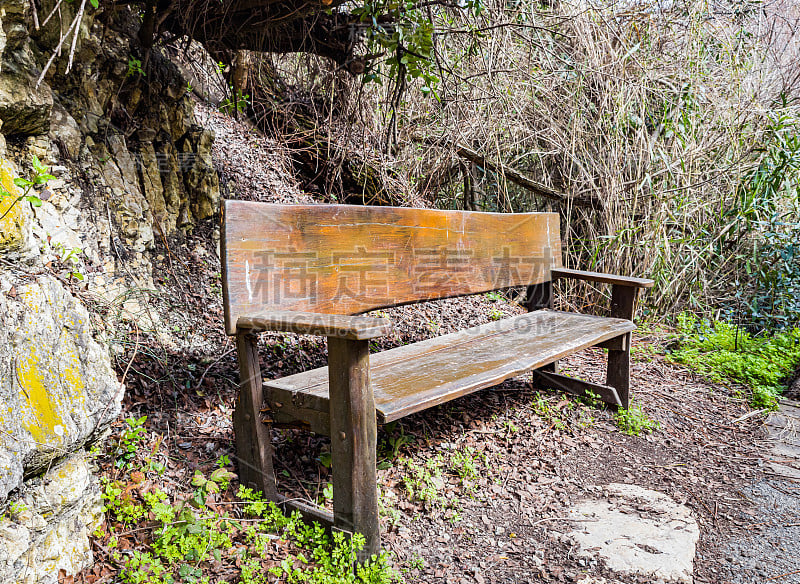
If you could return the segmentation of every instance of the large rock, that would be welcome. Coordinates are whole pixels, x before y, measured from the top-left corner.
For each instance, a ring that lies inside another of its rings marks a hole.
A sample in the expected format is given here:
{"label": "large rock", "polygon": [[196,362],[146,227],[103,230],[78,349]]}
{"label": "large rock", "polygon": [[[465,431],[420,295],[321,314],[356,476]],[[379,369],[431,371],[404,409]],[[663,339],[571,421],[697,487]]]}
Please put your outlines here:
{"label": "large rock", "polygon": [[35,77],[23,74],[0,74],[0,118],[3,122],[2,130],[5,135],[14,134],[34,135],[47,133],[50,127],[50,117],[53,104],[52,95],[48,86],[44,85],[37,88],[35,84]]}
{"label": "large rock", "polygon": [[107,347],[96,339],[87,310],[57,279],[47,276],[25,285],[13,287],[9,281],[0,275],[0,314],[4,320],[0,331],[0,405],[0,500],[5,499],[12,490],[20,486],[22,478],[42,471],[55,459],[79,448],[94,437],[120,413],[122,388],[112,367]]}
{"label": "large rock", "polygon": [[3,134],[43,134],[49,130],[50,115],[53,104],[52,92],[46,84],[37,85],[39,69],[35,61],[26,25],[28,2],[17,0],[3,2],[0,23],[0,119],[3,123],[2,130]]}
{"label": "large rock", "polygon": [[566,537],[580,547],[579,555],[590,558],[597,557],[611,570],[623,575],[638,575],[647,577],[652,584],[671,583],[691,584],[696,543],[699,536],[699,528],[689,509],[661,493],[634,485],[612,484],[606,488],[609,498],[583,501],[570,510],[569,516],[578,526]]}
{"label": "large rock", "polygon": [[106,197],[120,234],[125,238],[125,242],[136,252],[141,252],[154,246],[153,218],[148,201],[139,188],[138,162],[127,148],[124,137],[115,135],[107,138],[111,149],[110,153],[102,144],[97,147],[95,154],[98,158],[106,160],[102,167],[102,173],[106,187]]}
{"label": "large rock", "polygon": [[197,220],[202,220],[214,216],[220,212],[220,199],[219,180],[212,161],[212,147],[215,136],[213,132],[199,127],[193,127],[177,144],[181,152],[181,165],[183,170],[184,182],[190,196],[192,212]]}
{"label": "large rock", "polygon": [[71,575],[92,564],[92,555],[89,535],[102,524],[102,499],[97,479],[91,473],[86,453],[79,452],[60,462],[41,477],[28,481],[9,506],[9,512],[0,517],[0,582],[13,582],[19,584],[57,584],[60,570]]}
{"label": "large rock", "polygon": [[82,145],[83,140],[78,123],[66,110],[61,104],[54,103],[51,115],[50,126],[50,138],[67,157],[74,160],[78,158]]}

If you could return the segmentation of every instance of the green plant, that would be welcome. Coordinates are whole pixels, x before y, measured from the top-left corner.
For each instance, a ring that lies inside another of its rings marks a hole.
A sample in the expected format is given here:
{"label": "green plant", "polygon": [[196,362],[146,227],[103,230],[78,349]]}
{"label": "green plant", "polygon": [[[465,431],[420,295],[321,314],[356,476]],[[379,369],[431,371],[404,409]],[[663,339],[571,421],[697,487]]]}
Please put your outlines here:
{"label": "green plant", "polygon": [[128,61],[127,67],[126,77],[130,77],[136,75],[146,76],[143,69],[141,60],[131,57]]}
{"label": "green plant", "polygon": [[540,394],[532,404],[532,408],[536,414],[550,424],[554,428],[558,430],[562,430],[566,428],[566,424],[559,411],[551,405],[549,400]]}
{"label": "green plant", "polygon": [[[32,180],[29,180],[19,177],[13,179],[13,184],[19,188],[24,189],[21,195],[18,195],[14,201],[9,205],[0,217],[0,220],[4,219],[17,203],[24,200],[31,204],[34,207],[39,207],[43,204],[41,198],[35,193],[31,193],[34,187],[46,184],[49,180],[53,180],[55,177],[49,174],[47,169],[35,154],[32,158],[32,164],[34,171],[34,176]],[[0,185],[0,203],[6,198],[14,196]]]}
{"label": "green plant", "polygon": [[118,521],[124,524],[131,524],[144,518],[148,511],[142,506],[135,502],[129,491],[125,489],[124,485],[118,481],[110,481],[104,477],[102,497],[105,502],[104,511],[108,513]]}
{"label": "green plant", "polygon": [[450,469],[462,479],[462,482],[477,478],[479,473],[479,468],[482,462],[485,462],[485,455],[477,452],[475,448],[469,446],[461,450],[454,450],[451,455],[450,460]]}
{"label": "green plant", "polygon": [[192,479],[192,485],[196,487],[193,499],[198,506],[205,504],[206,498],[210,495],[222,492],[226,490],[232,478],[235,478],[235,474],[222,467],[214,470],[208,478],[207,478],[197,469]]}
{"label": "green plant", "polygon": [[405,433],[402,425],[397,422],[392,422],[385,425],[377,446],[378,461],[378,468],[383,470],[390,467],[392,461],[397,458],[402,447],[414,442],[414,437]]}
{"label": "green plant", "polygon": [[489,313],[489,319],[494,321],[502,319],[504,315],[496,306],[492,306]]}
{"label": "green plant", "polygon": [[84,275],[80,272],[78,270],[82,263],[79,256],[83,253],[83,249],[76,247],[68,250],[62,243],[57,242],[52,246],[59,258],[60,263],[67,267],[67,277],[82,281],[84,280]]}
{"label": "green plant", "polygon": [[600,397],[600,395],[588,389],[579,399],[587,406],[594,409],[598,409],[603,407],[603,403]]}
{"label": "green plant", "polygon": [[800,208],[800,118],[783,93],[775,111],[769,113],[762,143],[756,150],[759,155],[758,162],[742,179],[737,190],[736,206],[731,212],[736,218],[736,239],[752,242],[748,249],[736,259],[747,274],[736,286],[735,303],[729,310],[738,319],[743,318],[748,322],[762,328],[777,326],[784,327],[800,322],[800,222],[797,218]]}
{"label": "green plant", "polygon": [[130,417],[124,420],[126,425],[120,436],[114,451],[117,466],[122,467],[129,465],[136,453],[138,447],[144,440],[146,436],[146,429],[144,425],[147,419],[146,415],[139,418]]}
{"label": "green plant", "polygon": [[320,505],[326,502],[333,502],[333,483],[327,483],[323,489],[322,494],[322,500],[320,501]]}
{"label": "green plant", "polygon": [[617,426],[623,433],[633,436],[637,436],[643,433],[650,433],[661,427],[660,423],[647,417],[647,416],[638,404],[632,399],[629,408],[619,408],[615,414],[615,422]]}
{"label": "green plant", "polygon": [[484,295],[486,299],[492,302],[500,302],[505,300],[505,297],[500,293],[496,291],[490,291]]}
{"label": "green plant", "polygon": [[756,408],[775,409],[785,380],[800,364],[800,329],[785,330],[771,335],[765,334],[754,336],[736,326],[723,322],[712,323],[698,319],[692,315],[683,312],[678,320],[677,348],[671,351],[668,356],[671,361],[685,365],[696,371],[711,381],[719,383],[737,382],[748,386],[752,392],[750,399],[751,405]]}
{"label": "green plant", "polygon": [[442,458],[440,454],[434,458],[430,458],[422,465],[418,465],[409,459],[404,461],[404,465],[407,472],[403,480],[409,499],[418,501],[431,509],[444,506],[445,501],[440,492],[444,486]]}
{"label": "green plant", "polygon": [[419,570],[424,569],[425,565],[425,560],[419,554],[414,552],[408,562],[408,568],[415,569]]}
{"label": "green plant", "polygon": [[[419,90],[425,95],[431,94],[436,95],[436,89],[439,79],[435,71],[433,56],[434,44],[434,26],[429,13],[416,7],[413,2],[388,2],[384,0],[369,0],[351,11],[366,27],[366,36],[367,52],[387,55],[384,61],[370,64],[363,77],[364,82],[383,83],[384,66],[387,70],[388,79],[396,84],[398,91],[394,101],[398,102],[407,78],[423,80]],[[392,26],[379,25],[379,19],[385,19],[389,14],[394,22]]]}
{"label": "green plant", "polygon": [[241,90],[236,90],[231,86],[229,86],[229,96],[221,101],[219,107],[219,111],[228,115],[238,114],[246,110],[246,109],[250,103],[250,94],[242,94]]}
{"label": "green plant", "polygon": [[8,503],[7,512],[0,513],[0,522],[6,519],[10,518],[15,519],[19,519],[21,515],[28,511],[27,505],[19,501],[12,501]]}
{"label": "green plant", "polygon": [[400,525],[401,517],[400,511],[393,505],[393,500],[389,500],[379,488],[379,516],[384,518],[389,525],[395,526]]}

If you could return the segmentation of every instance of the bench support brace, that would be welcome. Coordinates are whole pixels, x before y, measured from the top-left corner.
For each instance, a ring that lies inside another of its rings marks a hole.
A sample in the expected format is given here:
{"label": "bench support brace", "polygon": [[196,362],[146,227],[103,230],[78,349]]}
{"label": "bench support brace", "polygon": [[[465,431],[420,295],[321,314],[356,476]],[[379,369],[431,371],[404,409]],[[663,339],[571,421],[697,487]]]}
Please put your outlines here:
{"label": "bench support brace", "polygon": [[267,499],[276,501],[277,493],[272,456],[273,452],[269,426],[262,423],[260,413],[262,402],[262,380],[257,347],[257,336],[239,331],[236,337],[240,374],[240,386],[233,417],[237,451],[240,484],[260,490]]}
{"label": "bench support brace", "polygon": [[542,368],[538,370],[534,370],[534,375],[546,386],[550,388],[580,396],[586,395],[587,391],[597,394],[602,401],[616,408],[622,404],[615,388],[578,379],[569,377],[553,372],[549,372]]}
{"label": "bench support brace", "polygon": [[328,337],[329,393],[331,445],[333,481],[334,528],[344,531],[363,534],[367,543],[357,559],[361,562],[380,552],[380,536],[378,510],[376,460],[377,434],[376,413],[369,373],[369,346],[367,340],[356,340]]}

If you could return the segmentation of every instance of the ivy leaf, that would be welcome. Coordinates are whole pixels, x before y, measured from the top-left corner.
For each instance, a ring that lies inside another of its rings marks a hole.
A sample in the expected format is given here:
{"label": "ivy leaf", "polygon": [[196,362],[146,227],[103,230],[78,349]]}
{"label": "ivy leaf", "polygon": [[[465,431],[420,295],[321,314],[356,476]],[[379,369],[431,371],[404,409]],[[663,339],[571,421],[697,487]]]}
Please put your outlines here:
{"label": "ivy leaf", "polygon": [[196,470],[192,480],[192,486],[202,487],[206,485],[207,480],[201,472],[198,470]]}
{"label": "ivy leaf", "polygon": [[218,468],[212,472],[209,478],[213,481],[217,483],[231,480],[236,478],[236,474],[224,468]]}

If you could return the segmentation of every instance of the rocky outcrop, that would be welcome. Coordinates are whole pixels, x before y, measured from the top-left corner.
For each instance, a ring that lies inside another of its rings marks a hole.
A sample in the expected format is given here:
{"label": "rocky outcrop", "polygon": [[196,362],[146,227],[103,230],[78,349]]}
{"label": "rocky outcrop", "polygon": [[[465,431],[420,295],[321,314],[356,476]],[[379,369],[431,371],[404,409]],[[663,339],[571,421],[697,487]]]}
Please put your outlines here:
{"label": "rocky outcrop", "polygon": [[0,582],[13,582],[17,584],[57,584],[60,574],[74,574],[92,562],[92,556],[89,535],[102,524],[102,508],[99,489],[96,478],[92,476],[88,454],[78,453],[68,457],[39,477],[27,482],[6,513],[0,516]]}
{"label": "rocky outcrop", "polygon": [[33,45],[28,33],[27,22],[29,2],[22,0],[3,1],[2,10],[2,23],[0,23],[0,119],[3,123],[3,134],[42,134],[48,131],[53,100],[50,88],[46,85],[36,85],[36,74],[39,69],[34,56]]}
{"label": "rocky outcrop", "polygon": [[[56,582],[60,574],[74,574],[92,561],[88,535],[102,518],[99,482],[92,474],[86,451],[120,413],[123,389],[114,370],[108,333],[119,323],[131,319],[144,331],[158,328],[158,317],[130,292],[154,289],[150,256],[155,248],[219,212],[219,183],[210,158],[214,135],[196,125],[187,85],[168,58],[154,49],[146,60],[135,47],[137,16],[124,5],[107,14],[86,4],[86,13],[79,25],[72,70],[66,73],[72,35],[44,76],[42,72],[81,3],[61,3],[60,16],[34,31],[29,0],[0,1],[0,235],[0,582]],[[56,178],[25,192],[13,183],[16,177],[32,178],[31,160],[35,154]],[[102,320],[87,309],[84,298],[108,308]],[[56,0],[36,2],[41,15],[51,12]]]}
{"label": "rocky outcrop", "polygon": [[119,415],[122,391],[109,359],[107,346],[92,328],[88,311],[59,281],[49,276],[44,276],[29,284],[11,289],[11,283],[0,276],[0,311],[3,315],[3,326],[0,330],[0,424],[3,438],[0,442],[0,498],[5,499],[10,491],[18,487],[24,475],[31,475],[43,470],[55,459],[79,449]]}
{"label": "rocky outcrop", "polygon": [[15,170],[10,161],[0,160],[0,186],[5,193],[0,198],[0,242],[0,256],[11,257],[19,257],[29,251],[32,244],[31,239],[31,221],[32,213],[30,207],[24,204],[17,204],[19,199],[24,193],[14,184]]}

